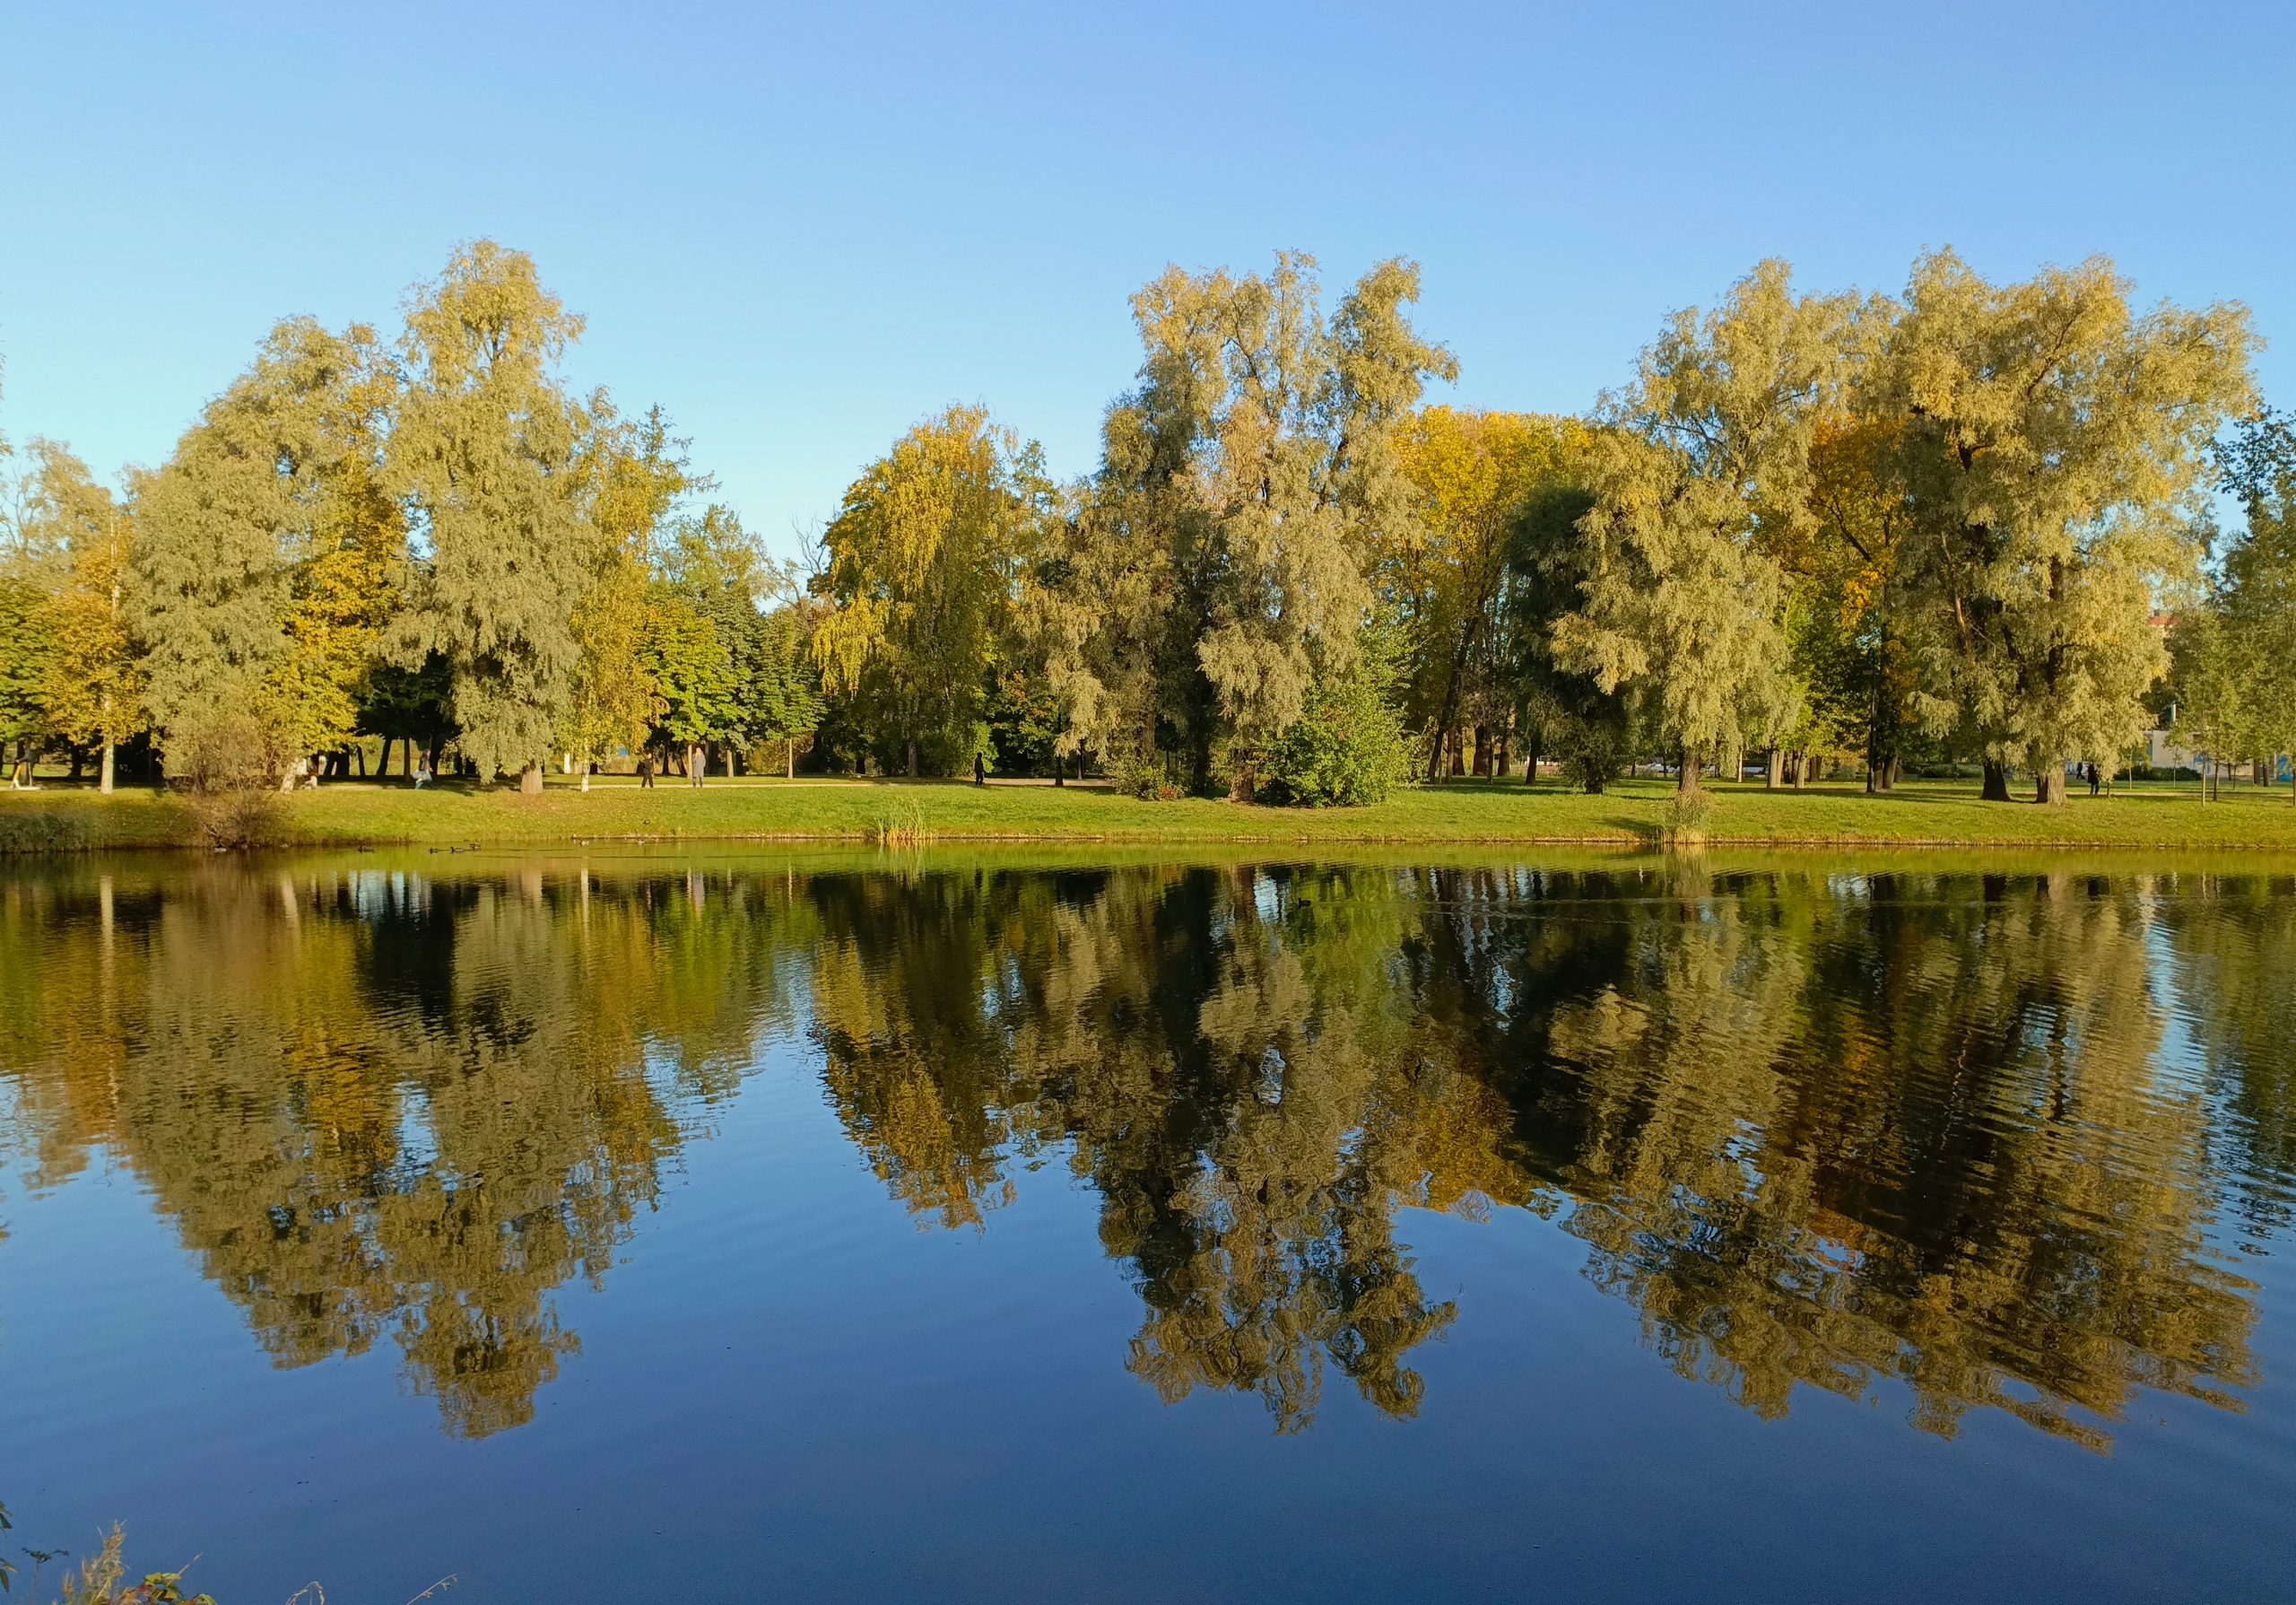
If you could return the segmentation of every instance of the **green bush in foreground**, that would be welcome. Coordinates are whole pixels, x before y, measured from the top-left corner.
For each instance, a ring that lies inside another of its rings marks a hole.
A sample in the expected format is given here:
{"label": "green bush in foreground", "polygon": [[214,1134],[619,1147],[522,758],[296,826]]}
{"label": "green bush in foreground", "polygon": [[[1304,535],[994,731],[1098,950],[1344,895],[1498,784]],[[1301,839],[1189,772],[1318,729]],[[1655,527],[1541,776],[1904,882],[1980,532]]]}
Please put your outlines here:
{"label": "green bush in foreground", "polygon": [[1352,807],[1381,802],[1409,772],[1410,755],[1399,719],[1385,692],[1393,676],[1393,659],[1381,643],[1367,642],[1363,659],[1354,670],[1319,685],[1310,693],[1300,717],[1283,731],[1269,755],[1261,787],[1262,799],[1283,805],[1308,807]]}

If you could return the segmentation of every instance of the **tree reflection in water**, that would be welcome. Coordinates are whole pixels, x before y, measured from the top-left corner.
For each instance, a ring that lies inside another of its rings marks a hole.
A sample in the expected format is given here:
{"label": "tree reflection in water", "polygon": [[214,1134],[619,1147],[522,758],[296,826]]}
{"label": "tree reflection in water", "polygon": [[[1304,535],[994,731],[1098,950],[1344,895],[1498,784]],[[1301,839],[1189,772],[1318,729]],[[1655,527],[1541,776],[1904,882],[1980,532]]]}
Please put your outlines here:
{"label": "tree reflection in water", "polygon": [[1538,1211],[1585,1245],[1587,1277],[1635,1307],[1648,1347],[1761,1414],[1785,1414],[1800,1385],[1858,1398],[1894,1382],[1932,1433],[1987,1406],[2098,1447],[2140,1387],[2239,1407],[2255,1305],[2226,1253],[2287,1224],[2296,1157],[2287,1065],[2296,900],[2263,881],[1707,871],[1687,861],[1577,870],[1240,866],[1096,869],[528,868],[456,877],[325,865],[81,866],[0,878],[0,1069],[22,1173],[53,1187],[102,1151],[132,1167],[278,1365],[300,1365],[389,1339],[453,1432],[477,1436],[518,1425],[579,1341],[559,1318],[556,1289],[603,1278],[683,1144],[706,1133],[769,1039],[809,1036],[839,1121],[892,1197],[926,1227],[989,1229],[1022,1166],[1057,1155],[1096,1199],[1101,1240],[1143,1305],[1126,1365],[1169,1401],[1201,1387],[1257,1392],[1281,1431],[1309,1426],[1334,1368],[1383,1412],[1413,1415],[1425,1389],[1412,1356],[1462,1313],[1426,1294],[1397,1230],[1400,1209]]}

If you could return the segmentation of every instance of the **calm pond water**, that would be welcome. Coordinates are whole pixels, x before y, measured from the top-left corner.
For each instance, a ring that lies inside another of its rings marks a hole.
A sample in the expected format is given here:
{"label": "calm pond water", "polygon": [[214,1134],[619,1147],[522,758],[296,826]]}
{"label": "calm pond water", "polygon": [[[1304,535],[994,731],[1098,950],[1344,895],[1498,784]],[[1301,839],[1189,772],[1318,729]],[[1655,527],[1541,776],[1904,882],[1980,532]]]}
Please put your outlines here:
{"label": "calm pond water", "polygon": [[0,868],[0,1489],[20,1543],[78,1548],[118,1517],[142,1565],[181,1562],[230,1605],[265,1605],[317,1578],[335,1605],[395,1604],[451,1573],[457,1600],[2286,1599],[2296,1544],[2296,881],[2239,875],[1670,863],[1207,865],[928,859],[372,854],[268,862],[152,859]]}

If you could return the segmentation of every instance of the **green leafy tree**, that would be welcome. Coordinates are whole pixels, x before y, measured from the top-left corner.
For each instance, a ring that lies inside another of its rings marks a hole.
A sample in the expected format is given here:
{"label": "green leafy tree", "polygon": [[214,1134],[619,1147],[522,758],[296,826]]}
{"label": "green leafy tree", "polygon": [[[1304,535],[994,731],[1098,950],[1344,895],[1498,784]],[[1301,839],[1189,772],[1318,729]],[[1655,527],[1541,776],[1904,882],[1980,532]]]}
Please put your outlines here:
{"label": "green leafy tree", "polygon": [[1580,606],[1556,621],[1557,659],[1612,692],[1628,685],[1640,689],[1658,736],[1681,755],[1681,787],[1695,790],[1700,764],[1740,742],[1749,709],[1776,711],[1784,698],[1786,580],[1774,551],[1807,518],[1810,449],[1822,405],[1842,384],[1848,331],[1859,309],[1854,300],[1797,295],[1783,262],[1761,263],[1712,313],[1678,312],[1642,357],[1636,382],[1611,404],[1592,465],[1596,502],[1579,526],[1589,550]]}
{"label": "green leafy tree", "polygon": [[556,366],[583,323],[541,285],[529,257],[483,240],[458,249],[441,277],[411,295],[402,349],[407,388],[390,441],[392,471],[413,508],[422,557],[394,641],[398,658],[410,667],[434,650],[451,663],[460,747],[485,775],[517,773],[525,791],[540,792],[544,766],[575,707],[584,655],[576,614],[598,570],[598,533],[585,514],[586,466],[580,452],[588,416],[560,382]]}
{"label": "green leafy tree", "polygon": [[29,785],[33,760],[54,735],[48,694],[48,673],[53,656],[51,598],[63,584],[71,560],[63,540],[69,521],[52,493],[55,478],[47,441],[30,442],[30,462],[19,464],[13,446],[0,434],[0,745],[13,745],[12,784]]}
{"label": "green leafy tree", "polygon": [[1556,756],[1570,779],[1590,792],[1600,792],[1631,760],[1639,741],[1635,693],[1627,687],[1601,685],[1596,676],[1568,665],[1556,654],[1554,626],[1580,605],[1589,571],[1589,546],[1579,536],[1579,524],[1594,506],[1593,493],[1578,473],[1559,472],[1535,484],[1513,510],[1499,606],[1496,672],[1509,690],[1524,740],[1526,783],[1535,781],[1542,757]]}
{"label": "green leafy tree", "polygon": [[357,694],[395,580],[396,513],[376,480],[380,414],[387,388],[370,333],[359,326],[338,336],[304,318],[275,327],[249,371],[206,408],[164,467],[138,483],[127,597],[128,623],[144,648],[148,713],[170,747],[208,747],[228,724],[231,741],[256,744],[251,765],[280,772],[292,757],[339,743],[355,723]]}
{"label": "green leafy tree", "polygon": [[[1590,431],[1581,421],[1523,414],[1467,412],[1438,406],[1420,412],[1405,439],[1405,465],[1415,493],[1414,517],[1389,525],[1375,550],[1372,576],[1384,599],[1399,613],[1409,643],[1405,688],[1410,727],[1426,736],[1425,772],[1431,781],[1440,775],[1447,745],[1457,759],[1462,719],[1476,729],[1476,773],[1489,772],[1492,729],[1498,728],[1502,745],[1522,706],[1523,650],[1535,650],[1544,661],[1553,609],[1533,621],[1524,616],[1528,571],[1511,568],[1521,525],[1535,501],[1583,479]],[[1559,532],[1575,546],[1575,530]]]}
{"label": "green leafy tree", "polygon": [[1417,267],[1399,259],[1375,266],[1326,318],[1311,257],[1283,252],[1267,276],[1170,269],[1133,298],[1144,353],[1136,388],[1112,406],[1103,426],[1103,466],[1041,579],[1038,612],[1048,677],[1065,709],[1064,752],[1086,747],[1144,772],[1170,760],[1197,789],[1222,776],[1246,786],[1256,758],[1298,716],[1317,677],[1348,668],[1373,598],[1365,572],[1376,546],[1415,511],[1401,445],[1428,376],[1455,375],[1451,355],[1418,337],[1403,310],[1419,293]]}
{"label": "green leafy tree", "polygon": [[2246,515],[2244,530],[2223,554],[2221,601],[2224,629],[2240,648],[2242,699],[2249,715],[2248,732],[2261,755],[2296,753],[2296,419],[2267,411],[2244,422],[2230,442],[2222,484],[2241,500]]}
{"label": "green leafy tree", "polygon": [[1412,755],[1394,696],[1401,676],[1400,651],[1392,629],[1369,628],[1349,667],[1310,688],[1300,716],[1281,733],[1268,755],[1262,793],[1272,802],[1309,807],[1358,806],[1379,802],[1409,773]]}
{"label": "green leafy tree", "polygon": [[2253,336],[2246,310],[2233,305],[2135,311],[2126,282],[2102,257],[2007,285],[1989,283],[1948,251],[1918,260],[1881,357],[1861,388],[1861,411],[1899,431],[1895,483],[1912,519],[1900,583],[1923,619],[1910,635],[1921,659],[1925,711],[1934,728],[1968,718],[1985,746],[1987,797],[2005,800],[2010,766],[2031,768],[2041,801],[2064,799],[2064,763],[2083,757],[2109,765],[2145,726],[2147,693],[2169,664],[2153,614],[2160,597],[2195,578],[2208,533],[2209,445],[2227,418],[2250,406]]}
{"label": "green leafy tree", "polygon": [[653,728],[658,740],[683,750],[689,779],[699,785],[704,776],[708,746],[733,728],[738,712],[738,681],[732,655],[711,619],[689,598],[657,581],[650,603],[650,617],[641,655],[658,703]]}
{"label": "green leafy tree", "polygon": [[99,789],[108,794],[115,788],[117,747],[144,729],[144,676],[127,626],[125,602],[133,545],[131,516],[89,474],[81,461],[48,441],[35,441],[46,489],[42,500],[64,525],[63,544],[67,564],[45,603],[38,637],[41,658],[39,697],[53,731],[76,746],[99,749]]}
{"label": "green leafy tree", "polygon": [[2231,624],[2222,598],[2212,595],[2196,598],[2196,604],[2179,614],[2170,634],[2170,681],[2175,694],[2176,727],[2180,741],[2201,755],[2205,766],[2201,795],[2207,801],[2217,771],[2228,756],[2247,750],[2260,721],[2254,692],[2257,682],[2256,645]]}
{"label": "green leafy tree", "polygon": [[912,429],[848,489],[840,513],[823,535],[827,564],[817,583],[832,607],[813,632],[813,646],[828,692],[853,699],[883,762],[897,756],[907,772],[951,772],[984,750],[983,692],[999,642],[1012,629],[1021,576],[1040,540],[1053,496],[1036,446],[992,423],[981,408],[953,407]]}
{"label": "green leafy tree", "polygon": [[692,472],[659,406],[636,421],[621,420],[602,398],[593,399],[587,460],[592,571],[576,606],[571,625],[581,655],[561,734],[587,791],[592,763],[601,755],[640,746],[662,708],[662,696],[644,641],[658,613],[654,578],[670,513],[681,497],[709,484]]}

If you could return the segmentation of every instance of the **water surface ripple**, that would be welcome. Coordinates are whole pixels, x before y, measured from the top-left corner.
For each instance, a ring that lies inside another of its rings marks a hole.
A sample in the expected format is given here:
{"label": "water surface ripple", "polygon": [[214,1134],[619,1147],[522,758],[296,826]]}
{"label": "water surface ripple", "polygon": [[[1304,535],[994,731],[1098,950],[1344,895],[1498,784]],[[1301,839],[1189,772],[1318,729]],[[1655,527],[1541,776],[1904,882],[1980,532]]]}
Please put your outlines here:
{"label": "water surface ripple", "polygon": [[2273,876],[1587,860],[1571,866],[1030,862],[942,858],[359,855],[279,860],[105,859],[0,870],[0,1496],[30,1543],[73,1548],[117,1516],[151,1565],[203,1553],[197,1582],[230,1601],[278,1598],[316,1575],[335,1598],[403,1598],[448,1571],[475,1597],[1346,1598],[2275,1598],[2296,1545],[2296,1428],[2286,1250],[2296,1186],[2296,887]]}

